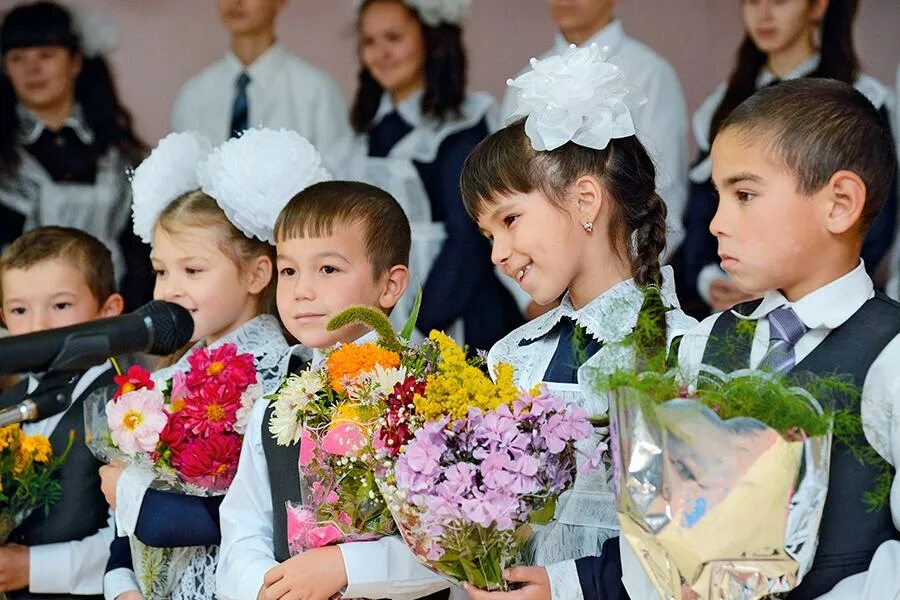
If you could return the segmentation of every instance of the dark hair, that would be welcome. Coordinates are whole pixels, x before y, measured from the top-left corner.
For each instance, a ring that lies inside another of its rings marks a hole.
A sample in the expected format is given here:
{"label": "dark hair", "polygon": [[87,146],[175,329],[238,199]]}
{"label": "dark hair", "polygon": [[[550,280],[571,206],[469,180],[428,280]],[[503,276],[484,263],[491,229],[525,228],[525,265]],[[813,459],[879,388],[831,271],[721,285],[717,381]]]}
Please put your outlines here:
{"label": "dark hair", "polygon": [[[552,151],[535,151],[525,132],[524,120],[520,120],[493,134],[480,143],[464,162],[460,183],[464,206],[474,220],[499,196],[514,193],[528,193],[537,189],[557,207],[564,207],[569,189],[580,176],[594,175],[614,200],[608,235],[614,250],[620,257],[628,256],[634,279],[639,286],[662,286],[662,278],[659,257],[666,245],[666,204],[656,192],[654,163],[636,136],[611,140],[604,150],[596,150],[570,142]],[[652,341],[651,347],[640,349],[648,356],[655,356],[666,347],[664,310],[654,310],[656,330],[663,334]]]}
{"label": "dark hair", "polygon": [[363,241],[366,253],[376,278],[397,265],[408,266],[411,241],[411,234],[409,222],[401,207],[391,195],[381,189],[365,183],[349,181],[330,181],[315,184],[295,195],[281,212],[275,224],[275,236],[277,241],[309,237],[324,237],[332,235],[338,227],[359,223],[364,227]]}
{"label": "dark hair", "polygon": [[[33,229],[23,234],[7,247],[0,258],[0,275],[10,269],[27,269],[44,262],[54,260],[66,261],[83,275],[88,287],[98,303],[102,304],[117,291],[113,264],[110,250],[100,241],[84,231],[67,227],[45,226]],[[0,299],[4,290],[0,289]]]}
{"label": "dark hair", "polygon": [[[467,59],[460,26],[443,23],[435,27],[427,25],[416,11],[401,0],[364,0],[359,10],[360,20],[366,8],[378,2],[393,2],[402,6],[415,18],[421,28],[424,41],[425,63],[425,83],[421,106],[422,114],[442,121],[459,115],[459,109],[465,98]],[[366,133],[370,130],[384,90],[365,67],[360,67],[358,88],[351,111],[351,123],[356,132]]]}
{"label": "dark hair", "polygon": [[856,173],[866,185],[865,205],[859,222],[864,233],[880,211],[890,191],[897,164],[894,143],[888,123],[865,96],[846,83],[829,79],[801,78],[760,90],[737,107],[722,124],[720,131],[733,128],[749,141],[766,145],[794,176],[799,194],[810,195],[821,189],[837,171],[846,170]]}
{"label": "dark hair", "polygon": [[[808,76],[813,77],[836,79],[851,84],[856,80],[859,70],[859,60],[854,49],[852,28],[859,0],[829,0],[828,5],[821,27],[820,61],[818,67]],[[709,141],[713,140],[726,117],[742,102],[754,94],[758,75],[767,62],[767,55],[758,49],[748,33],[738,49],[735,67],[729,78],[725,94],[710,122]]]}
{"label": "dark hair", "polygon": [[[3,55],[15,48],[38,46],[61,46],[82,57],[82,67],[75,84],[75,97],[94,136],[94,149],[99,158],[112,147],[118,149],[130,165],[136,165],[146,153],[147,147],[134,132],[131,115],[120,102],[109,66],[103,56],[89,57],[82,55],[79,35],[74,26],[71,14],[64,8],[52,2],[43,1],[18,6],[7,12],[0,27],[0,49]],[[16,110],[18,101],[12,85],[4,70],[0,69],[0,178],[13,172],[19,165],[20,157],[16,149],[19,130],[19,120]]]}

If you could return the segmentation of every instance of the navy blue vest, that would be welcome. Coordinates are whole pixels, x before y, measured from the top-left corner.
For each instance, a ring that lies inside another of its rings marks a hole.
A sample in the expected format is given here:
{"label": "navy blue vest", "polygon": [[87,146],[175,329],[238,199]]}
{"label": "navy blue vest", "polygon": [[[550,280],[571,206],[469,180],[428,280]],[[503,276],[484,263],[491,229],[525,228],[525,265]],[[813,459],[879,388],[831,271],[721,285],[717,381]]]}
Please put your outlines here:
{"label": "navy blue vest", "polygon": [[[805,600],[817,597],[829,591],[842,579],[866,570],[877,547],[883,542],[900,538],[900,533],[894,528],[889,507],[871,512],[862,497],[865,492],[873,489],[880,472],[877,468],[859,463],[845,445],[835,442],[832,448],[829,489],[819,531],[819,542],[811,571],[805,576],[801,585],[787,596],[792,600]],[[889,342],[900,333],[900,305],[879,293],[863,305],[850,319],[833,331],[791,371],[791,377],[802,383],[804,377],[846,375],[861,389],[871,365]],[[739,319],[728,310],[718,318],[712,330],[704,355],[703,362],[727,371],[746,368],[749,363],[750,344],[733,343],[741,338],[736,329]],[[736,307],[741,314],[749,314],[757,306],[758,302]],[[835,398],[838,407],[846,406],[846,398]]]}
{"label": "navy blue vest", "polygon": [[[54,504],[46,515],[43,511],[34,511],[11,535],[8,542],[32,546],[84,539],[107,525],[108,507],[101,491],[98,469],[103,463],[97,460],[85,444],[84,417],[83,402],[92,392],[101,388],[113,385],[113,370],[109,369],[92,382],[84,392],[75,400],[59,422],[49,438],[55,453],[62,452],[68,443],[69,431],[75,431],[76,439],[58,474],[62,487],[62,494],[58,502]],[[102,596],[77,596],[46,594],[34,595],[24,589],[8,594],[12,599],[41,598],[102,598]],[[22,400],[23,389],[18,386],[0,397],[0,408],[8,407]]]}

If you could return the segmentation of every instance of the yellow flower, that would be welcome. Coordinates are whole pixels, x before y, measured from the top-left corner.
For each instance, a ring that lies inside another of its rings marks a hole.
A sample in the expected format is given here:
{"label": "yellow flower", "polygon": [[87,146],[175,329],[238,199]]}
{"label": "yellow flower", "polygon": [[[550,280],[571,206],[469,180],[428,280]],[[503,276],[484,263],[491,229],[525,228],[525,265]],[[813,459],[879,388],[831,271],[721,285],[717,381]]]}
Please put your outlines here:
{"label": "yellow flower", "polygon": [[356,405],[350,404],[342,404],[336,408],[336,409],[329,425],[329,430],[342,423],[351,422],[361,424],[362,420]]}
{"label": "yellow flower", "polygon": [[52,447],[48,439],[42,435],[34,435],[30,436],[23,436],[21,447],[22,451],[29,456],[36,462],[45,464],[49,462],[52,456]]}
{"label": "yellow flower", "polygon": [[0,428],[0,451],[1,451],[14,446],[20,434],[20,426],[17,424]]}
{"label": "yellow flower", "polygon": [[426,380],[426,392],[424,396],[416,395],[414,399],[417,413],[427,420],[449,415],[454,419],[464,418],[467,414],[470,406],[485,410],[493,410],[503,404],[509,404],[519,395],[513,383],[513,368],[507,364],[498,365],[496,374],[497,380],[496,384],[478,368],[468,363],[464,352],[451,338],[440,332],[432,331],[429,337],[438,343],[440,350],[440,360],[437,373],[428,376]]}

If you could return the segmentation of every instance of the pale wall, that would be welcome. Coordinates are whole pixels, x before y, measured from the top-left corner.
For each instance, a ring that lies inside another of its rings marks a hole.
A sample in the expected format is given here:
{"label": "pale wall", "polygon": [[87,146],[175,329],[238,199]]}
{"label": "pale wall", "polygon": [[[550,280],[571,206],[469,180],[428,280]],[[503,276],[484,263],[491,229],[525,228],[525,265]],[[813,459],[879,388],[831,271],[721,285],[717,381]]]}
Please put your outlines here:
{"label": "pale wall", "polygon": [[[121,27],[120,44],[114,59],[122,94],[136,118],[140,132],[151,143],[167,132],[172,103],[182,82],[221,55],[228,39],[218,20],[215,0],[78,0],[85,5],[101,11]],[[629,33],[652,47],[668,59],[680,74],[689,109],[693,110],[728,72],[741,32],[737,0],[621,0],[617,11]],[[503,92],[505,79],[520,70],[531,56],[543,52],[551,43],[554,31],[543,0],[475,0],[466,28],[466,39],[469,52],[471,89],[484,89],[498,96]],[[287,47],[322,67],[338,80],[349,98],[354,88],[357,70],[350,0],[291,0],[279,22],[279,37]],[[863,0],[856,28],[857,47],[867,71],[893,87],[900,54],[900,0]],[[0,0],[4,9],[16,4],[13,0]]]}

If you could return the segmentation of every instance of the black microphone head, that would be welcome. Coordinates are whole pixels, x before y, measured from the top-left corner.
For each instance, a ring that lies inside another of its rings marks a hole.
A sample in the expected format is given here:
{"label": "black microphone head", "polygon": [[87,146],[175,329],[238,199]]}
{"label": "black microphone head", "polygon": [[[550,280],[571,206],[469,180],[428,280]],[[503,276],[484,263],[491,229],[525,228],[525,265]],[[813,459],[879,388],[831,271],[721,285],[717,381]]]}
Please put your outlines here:
{"label": "black microphone head", "polygon": [[193,334],[194,328],[194,322],[189,312],[178,304],[162,301],[151,301],[134,311],[152,323],[153,339],[151,347],[147,352],[157,355],[165,355],[173,353],[189,342]]}

